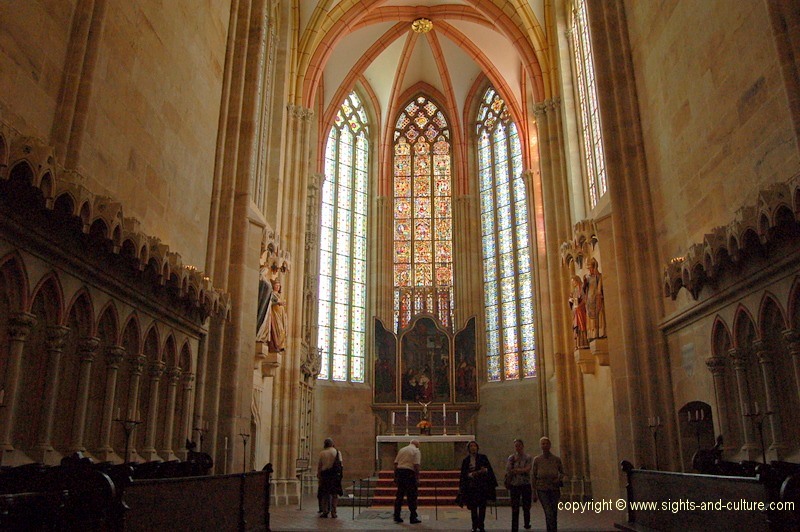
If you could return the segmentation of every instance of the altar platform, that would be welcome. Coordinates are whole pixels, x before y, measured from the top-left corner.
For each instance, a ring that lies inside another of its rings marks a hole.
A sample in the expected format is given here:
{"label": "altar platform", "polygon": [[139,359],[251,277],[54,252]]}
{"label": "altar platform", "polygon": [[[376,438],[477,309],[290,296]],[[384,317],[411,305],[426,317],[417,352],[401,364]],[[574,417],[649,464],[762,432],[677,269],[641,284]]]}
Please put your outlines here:
{"label": "altar platform", "polygon": [[429,471],[441,471],[460,470],[462,460],[466,454],[466,447],[469,442],[475,440],[475,436],[471,434],[463,435],[451,435],[447,434],[427,435],[412,434],[406,435],[380,435],[376,437],[376,470],[391,470],[398,450],[412,441],[417,439],[420,443],[420,450],[422,454],[422,469]]}

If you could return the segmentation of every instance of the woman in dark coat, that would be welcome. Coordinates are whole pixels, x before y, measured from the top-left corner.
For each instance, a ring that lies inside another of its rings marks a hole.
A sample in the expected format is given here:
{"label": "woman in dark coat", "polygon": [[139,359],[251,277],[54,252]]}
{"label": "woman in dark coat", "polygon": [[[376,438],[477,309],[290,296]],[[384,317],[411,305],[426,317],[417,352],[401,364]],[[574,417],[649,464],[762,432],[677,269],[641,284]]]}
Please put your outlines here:
{"label": "woman in dark coat", "polygon": [[496,488],[498,484],[494,472],[487,456],[478,452],[479,448],[477,442],[471,441],[467,446],[468,454],[462,462],[459,487],[458,504],[462,506],[466,505],[471,511],[473,532],[483,532],[487,504],[487,500],[496,500]]}

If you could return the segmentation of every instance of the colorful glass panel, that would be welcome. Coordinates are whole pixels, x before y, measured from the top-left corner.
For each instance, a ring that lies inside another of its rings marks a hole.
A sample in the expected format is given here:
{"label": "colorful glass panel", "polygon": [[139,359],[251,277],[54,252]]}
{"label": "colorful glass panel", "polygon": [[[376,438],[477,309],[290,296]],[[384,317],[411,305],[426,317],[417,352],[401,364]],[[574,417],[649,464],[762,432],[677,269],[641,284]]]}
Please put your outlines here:
{"label": "colorful glass panel", "polygon": [[512,121],[504,100],[493,88],[488,88],[483,96],[476,126],[477,139],[478,183],[480,192],[482,247],[484,259],[484,285],[487,327],[487,379],[492,380],[508,380],[535,376],[535,339],[533,323],[534,317],[531,276],[528,210],[528,199],[522,172],[522,150],[516,125]]}
{"label": "colorful glass panel", "polygon": [[[366,253],[368,172],[369,160],[368,127],[365,110],[356,94],[352,93],[344,100],[329,134],[325,155],[326,180],[322,189],[320,241],[320,264],[317,347],[323,352],[320,378],[347,381],[364,382],[363,364],[357,370],[353,365],[348,375],[348,357],[365,357],[366,351],[363,338],[366,320],[365,314],[366,302]],[[351,331],[359,331],[361,341],[349,340]]]}

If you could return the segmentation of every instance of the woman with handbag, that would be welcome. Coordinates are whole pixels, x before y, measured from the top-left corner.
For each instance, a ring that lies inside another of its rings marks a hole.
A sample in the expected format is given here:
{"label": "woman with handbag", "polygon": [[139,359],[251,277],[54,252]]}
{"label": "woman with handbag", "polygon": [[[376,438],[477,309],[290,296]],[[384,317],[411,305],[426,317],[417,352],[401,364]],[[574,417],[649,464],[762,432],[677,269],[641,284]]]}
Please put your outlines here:
{"label": "woman with handbag", "polygon": [[487,504],[487,500],[496,500],[497,479],[487,456],[483,454],[478,453],[479,447],[476,441],[470,441],[467,446],[468,454],[462,462],[459,485],[458,504],[467,506],[471,510],[472,524],[472,532],[485,532],[484,524]]}
{"label": "woman with handbag", "polygon": [[317,477],[319,481],[319,494],[322,504],[322,512],[320,517],[327,518],[329,513],[332,518],[337,518],[337,512],[338,497],[343,494],[342,486],[341,482],[342,478],[343,467],[340,453],[334,446],[334,441],[330,438],[324,439],[324,449],[320,452],[317,470]]}

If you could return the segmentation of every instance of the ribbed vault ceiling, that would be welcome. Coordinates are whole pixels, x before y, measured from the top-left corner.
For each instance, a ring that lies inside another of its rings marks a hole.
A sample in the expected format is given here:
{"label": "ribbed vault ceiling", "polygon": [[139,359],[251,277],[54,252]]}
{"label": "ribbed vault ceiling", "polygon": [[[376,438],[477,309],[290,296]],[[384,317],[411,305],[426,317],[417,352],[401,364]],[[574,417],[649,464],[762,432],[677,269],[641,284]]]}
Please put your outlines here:
{"label": "ribbed vault ceiling", "polygon": [[[521,112],[525,98],[543,99],[545,81],[542,53],[544,0],[319,0],[300,0],[299,4],[301,77],[304,84],[300,89],[305,104],[311,106],[320,97],[326,118],[330,118],[346,94],[358,83],[367,87],[383,126],[394,119],[394,115],[409,93],[419,87],[432,88],[448,112],[451,122],[461,126],[469,96],[479,78],[486,76],[502,94],[516,114]],[[434,28],[428,33],[415,33],[411,22],[420,17],[431,19]]]}

